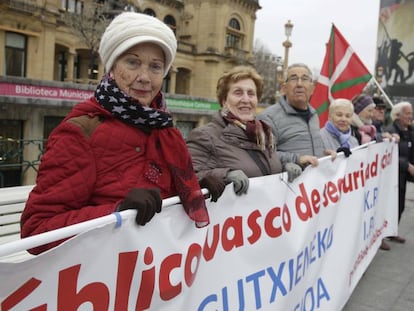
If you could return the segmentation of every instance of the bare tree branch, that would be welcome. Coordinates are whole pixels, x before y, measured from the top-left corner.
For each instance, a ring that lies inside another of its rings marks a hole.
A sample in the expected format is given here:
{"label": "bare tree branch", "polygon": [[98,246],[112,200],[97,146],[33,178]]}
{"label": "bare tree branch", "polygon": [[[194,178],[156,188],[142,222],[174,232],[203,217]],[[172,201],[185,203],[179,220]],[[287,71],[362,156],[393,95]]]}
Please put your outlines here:
{"label": "bare tree branch", "polygon": [[91,2],[86,2],[81,14],[65,12],[62,18],[66,26],[72,30],[73,34],[79,38],[86,46],[90,50],[92,55],[94,55],[98,52],[100,39],[110,21],[107,14],[110,8],[107,2],[99,3],[93,1]]}
{"label": "bare tree branch", "polygon": [[93,1],[87,1],[83,2],[82,13],[65,12],[62,17],[65,26],[69,28],[75,36],[79,38],[85,45],[90,52],[89,67],[89,78],[92,78],[95,65],[95,61],[98,57],[98,52],[101,38],[106,28],[114,17],[123,11],[139,11],[139,9],[128,0],[97,0]]}
{"label": "bare tree branch", "polygon": [[277,74],[277,68],[282,65],[282,59],[281,57],[271,53],[269,49],[259,40],[256,39],[254,49],[254,65],[259,74],[261,75],[264,80],[264,87],[262,99],[261,101],[264,103],[269,103],[271,104],[275,102],[276,87],[278,87]]}

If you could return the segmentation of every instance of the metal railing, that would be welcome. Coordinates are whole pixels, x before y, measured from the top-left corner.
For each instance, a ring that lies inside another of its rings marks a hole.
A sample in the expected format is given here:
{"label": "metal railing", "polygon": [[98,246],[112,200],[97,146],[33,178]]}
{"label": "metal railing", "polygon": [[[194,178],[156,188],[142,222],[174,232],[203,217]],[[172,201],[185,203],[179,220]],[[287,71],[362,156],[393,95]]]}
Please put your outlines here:
{"label": "metal railing", "polygon": [[44,148],[46,144],[46,140],[40,139],[32,139],[30,140],[5,138],[0,139],[0,187],[4,187],[8,182],[6,178],[10,177],[10,173],[14,171],[14,174],[19,174],[18,179],[23,180],[25,174],[31,169],[37,174],[41,156],[44,154]]}
{"label": "metal railing", "polygon": [[36,12],[40,7],[38,4],[36,0],[9,0],[8,3],[9,3],[9,7],[16,10],[25,12],[30,13]]}

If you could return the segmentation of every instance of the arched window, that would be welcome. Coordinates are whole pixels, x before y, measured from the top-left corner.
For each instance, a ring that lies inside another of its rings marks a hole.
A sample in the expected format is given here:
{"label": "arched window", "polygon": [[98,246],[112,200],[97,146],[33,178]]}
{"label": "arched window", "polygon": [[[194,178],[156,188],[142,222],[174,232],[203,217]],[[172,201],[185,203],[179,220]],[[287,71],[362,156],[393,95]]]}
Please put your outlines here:
{"label": "arched window", "polygon": [[144,10],[143,13],[150,16],[156,17],[156,15],[155,11],[149,8],[148,8]]}
{"label": "arched window", "polygon": [[240,31],[241,30],[239,21],[237,19],[233,18],[232,18],[229,23],[229,27]]}
{"label": "arched window", "polygon": [[229,47],[238,48],[238,49],[242,47],[242,38],[243,38],[241,30],[240,22],[235,18],[231,18],[228,24],[226,36],[226,46]]}
{"label": "arched window", "polygon": [[176,21],[174,17],[170,15],[167,15],[164,19],[164,23],[168,26],[173,30],[174,34],[176,34]]}

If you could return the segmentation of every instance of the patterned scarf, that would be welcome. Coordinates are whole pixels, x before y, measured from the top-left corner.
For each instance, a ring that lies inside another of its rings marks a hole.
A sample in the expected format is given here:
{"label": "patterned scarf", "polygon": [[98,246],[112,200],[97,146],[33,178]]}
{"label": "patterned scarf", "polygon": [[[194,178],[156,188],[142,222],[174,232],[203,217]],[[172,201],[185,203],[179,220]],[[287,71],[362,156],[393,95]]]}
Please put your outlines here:
{"label": "patterned scarf", "polygon": [[261,151],[267,151],[270,158],[275,150],[275,143],[274,136],[272,132],[270,127],[264,122],[260,120],[243,121],[226,109],[222,109],[221,112],[222,117],[230,123],[235,125],[244,130],[248,139],[253,142],[258,146]]}
{"label": "patterned scarf", "polygon": [[326,130],[336,138],[339,142],[341,147],[343,147],[350,148],[349,141],[349,140],[351,136],[351,129],[350,127],[346,133],[345,133],[339,130],[331,121],[327,121],[325,126]]}
{"label": "patterned scarf", "polygon": [[[194,172],[191,158],[184,140],[179,130],[173,127],[173,123],[171,115],[165,112],[166,106],[165,100],[161,92],[155,97],[150,107],[143,106],[120,90],[115,81],[107,73],[98,86],[95,92],[95,97],[102,107],[108,111],[115,117],[123,122],[143,130],[150,134],[148,141],[148,147],[158,148],[166,162],[171,173],[177,193],[186,212],[190,218],[196,222],[197,227],[202,227],[209,224],[209,216],[206,207],[204,197],[199,186],[197,177]],[[151,172],[145,172],[144,176],[151,176]]]}

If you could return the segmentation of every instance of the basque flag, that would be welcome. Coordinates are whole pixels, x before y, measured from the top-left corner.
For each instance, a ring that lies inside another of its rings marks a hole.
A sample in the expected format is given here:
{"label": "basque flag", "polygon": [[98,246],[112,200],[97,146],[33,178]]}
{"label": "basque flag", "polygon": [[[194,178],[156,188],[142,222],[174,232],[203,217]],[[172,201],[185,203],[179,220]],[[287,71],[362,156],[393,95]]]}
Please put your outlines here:
{"label": "basque flag", "polygon": [[330,37],[326,47],[326,53],[321,71],[314,91],[310,101],[311,105],[317,110],[322,128],[328,119],[328,110],[330,101],[337,98],[341,98],[352,99],[355,95],[360,94],[366,85],[372,77],[368,70],[336,27],[332,25]]}

